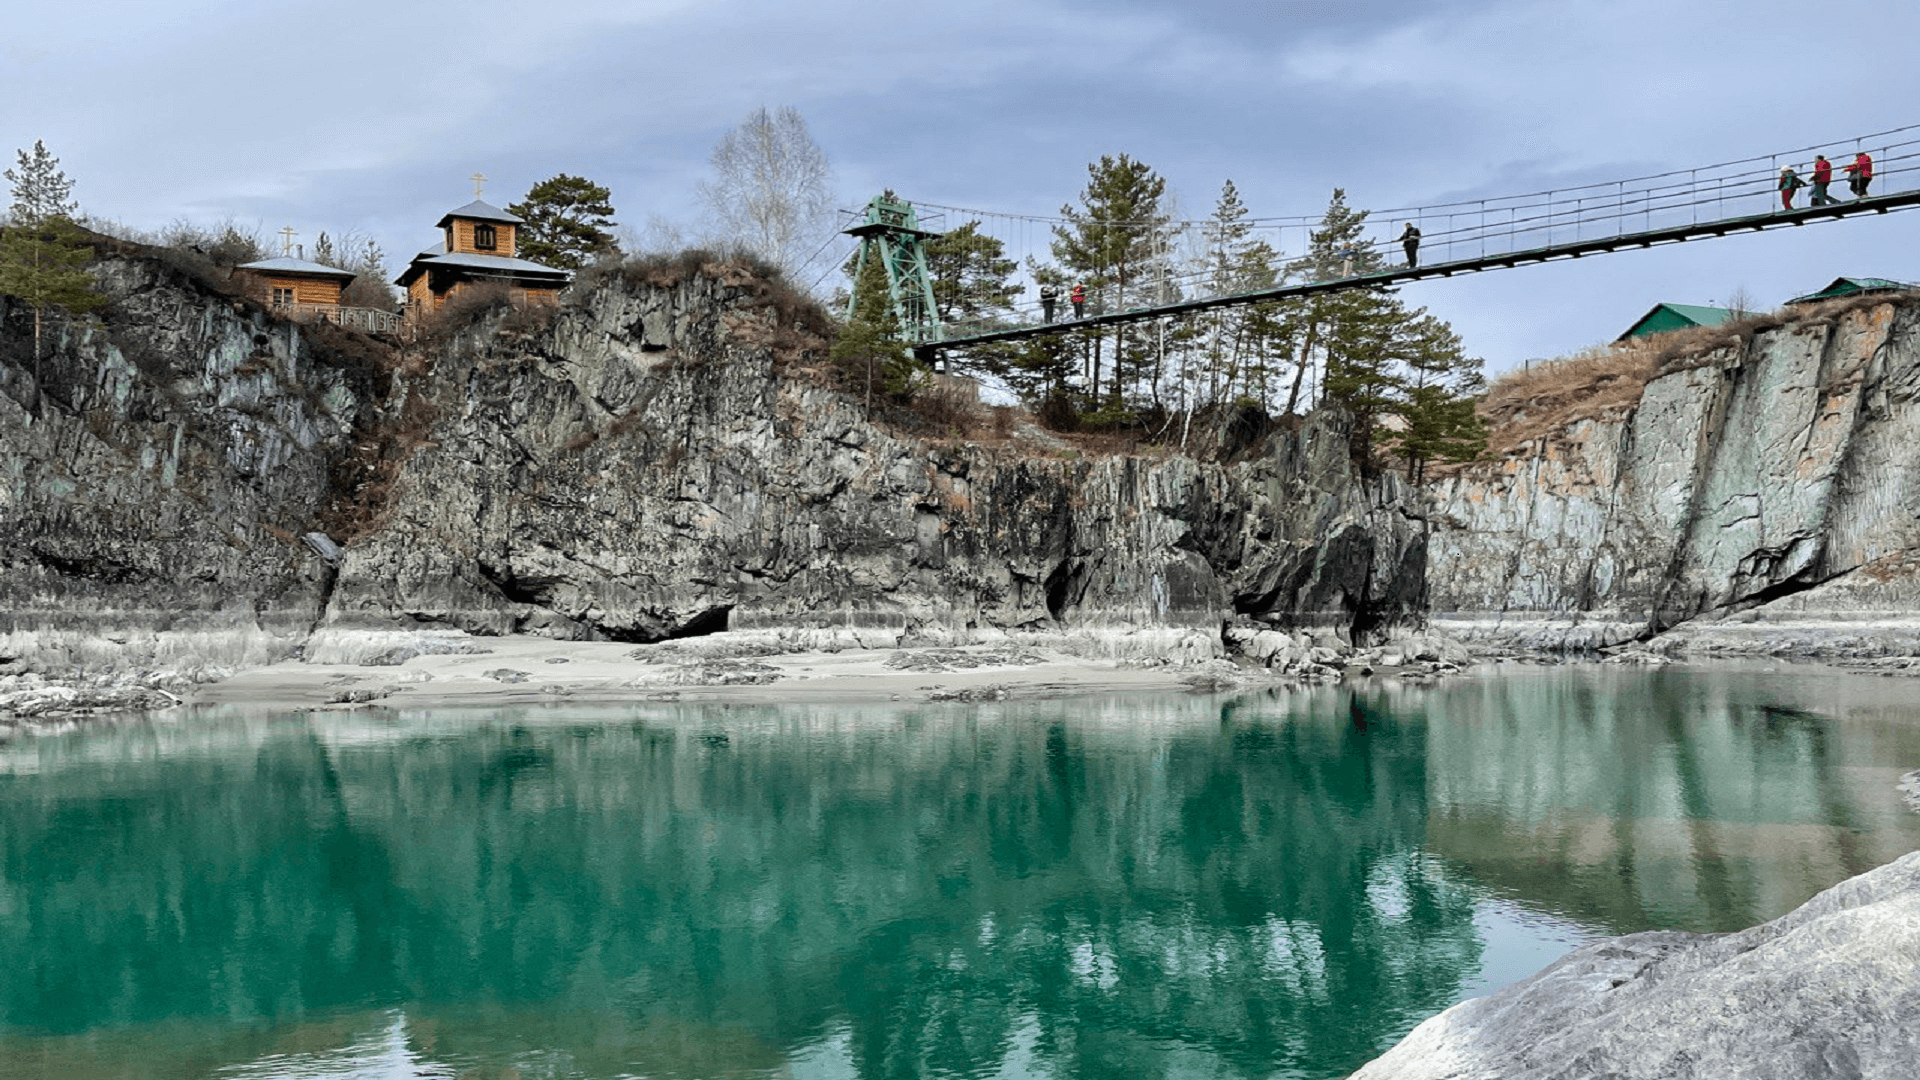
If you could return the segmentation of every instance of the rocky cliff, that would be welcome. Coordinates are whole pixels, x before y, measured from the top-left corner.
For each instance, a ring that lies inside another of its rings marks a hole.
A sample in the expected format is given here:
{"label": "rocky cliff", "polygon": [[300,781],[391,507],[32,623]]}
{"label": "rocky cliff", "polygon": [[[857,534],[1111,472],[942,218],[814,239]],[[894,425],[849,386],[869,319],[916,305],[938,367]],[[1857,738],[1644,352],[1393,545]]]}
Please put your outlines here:
{"label": "rocky cliff", "polygon": [[133,662],[172,665],[251,663],[280,656],[321,617],[331,574],[296,538],[328,500],[331,470],[385,384],[364,342],[271,319],[246,304],[208,291],[162,261],[114,256],[95,262],[93,272],[112,304],[101,319],[65,320],[50,312],[45,357],[33,358],[32,313],[10,298],[0,298],[0,622],[0,659],[57,671]]}
{"label": "rocky cliff", "polygon": [[57,321],[37,393],[25,311],[8,308],[0,350],[0,445],[7,446],[0,508],[0,656],[47,669],[192,655],[232,665],[285,654],[317,627],[451,627],[646,642],[746,626],[957,638],[1008,629],[1192,628],[1181,648],[1217,652],[1223,623],[1238,620],[1368,637],[1420,616],[1424,587],[1424,528],[1394,480],[1363,481],[1349,469],[1340,418],[1320,415],[1221,462],[1156,452],[1093,454],[1007,421],[967,436],[876,420],[817,369],[825,323],[774,285],[738,266],[690,258],[608,273],[553,312],[469,311],[404,344],[281,321],[136,254],[119,253],[95,264],[111,304],[100,319]]}
{"label": "rocky cliff", "polygon": [[1436,626],[1463,637],[1563,647],[1597,647],[1665,635],[1671,643],[1737,650],[1846,651],[1909,649],[1919,641],[1908,622],[1920,602],[1920,305],[1858,302],[1808,311],[1794,320],[1666,358],[1637,400],[1535,437],[1510,456],[1468,469],[1435,490],[1430,552],[1431,600]]}

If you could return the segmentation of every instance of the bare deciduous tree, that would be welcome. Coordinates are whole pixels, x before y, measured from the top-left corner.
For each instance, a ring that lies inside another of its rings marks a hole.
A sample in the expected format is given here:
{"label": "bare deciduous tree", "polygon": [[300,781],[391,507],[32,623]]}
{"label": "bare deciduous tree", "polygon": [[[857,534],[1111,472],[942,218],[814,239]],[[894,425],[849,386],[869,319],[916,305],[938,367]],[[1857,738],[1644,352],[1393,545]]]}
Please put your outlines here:
{"label": "bare deciduous tree", "polygon": [[737,244],[778,266],[792,280],[803,283],[806,270],[824,253],[819,250],[836,226],[829,164],[825,153],[812,139],[799,112],[791,107],[755,110],[716,144],[711,157],[713,180],[700,182],[696,191],[712,213],[712,234],[720,242]]}
{"label": "bare deciduous tree", "polygon": [[1745,285],[1740,285],[1731,290],[1723,304],[1730,313],[1729,319],[1737,321],[1758,313],[1757,301]]}
{"label": "bare deciduous tree", "polygon": [[620,251],[637,254],[670,255],[689,247],[689,240],[680,224],[659,214],[650,214],[644,227],[637,228],[629,224],[621,224],[616,229],[617,245]]}

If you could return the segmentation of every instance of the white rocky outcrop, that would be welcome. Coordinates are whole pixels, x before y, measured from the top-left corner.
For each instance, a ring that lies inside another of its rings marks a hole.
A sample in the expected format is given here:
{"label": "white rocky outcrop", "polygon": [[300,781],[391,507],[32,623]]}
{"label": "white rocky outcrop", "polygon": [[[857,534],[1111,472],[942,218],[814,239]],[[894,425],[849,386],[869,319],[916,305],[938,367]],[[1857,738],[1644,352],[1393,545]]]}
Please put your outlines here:
{"label": "white rocky outcrop", "polygon": [[1438,486],[1434,499],[1428,568],[1435,625],[1463,639],[1529,647],[1598,648],[1685,627],[1673,648],[1851,653],[1907,649],[1920,639],[1920,462],[1920,307],[1890,302],[1806,316],[1676,363],[1648,383],[1636,406],[1544,435],[1513,456],[1472,468]]}
{"label": "white rocky outcrop", "polygon": [[1783,917],[1742,932],[1708,935],[1652,931],[1594,943],[1574,951],[1538,974],[1489,997],[1466,1001],[1422,1023],[1394,1048],[1353,1075],[1352,1080],[1843,1080],[1911,1080],[1920,1068],[1920,851],[1830,888]]}

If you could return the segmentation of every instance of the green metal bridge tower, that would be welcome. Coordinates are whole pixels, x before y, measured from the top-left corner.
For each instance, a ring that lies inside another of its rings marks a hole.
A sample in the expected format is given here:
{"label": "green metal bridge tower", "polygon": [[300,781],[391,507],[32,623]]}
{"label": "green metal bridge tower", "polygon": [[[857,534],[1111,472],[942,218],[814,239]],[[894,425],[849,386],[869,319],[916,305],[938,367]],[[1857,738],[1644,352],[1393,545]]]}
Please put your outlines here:
{"label": "green metal bridge tower", "polygon": [[[942,234],[920,228],[912,205],[889,192],[870,199],[863,222],[844,231],[861,240],[853,268],[856,283],[869,258],[881,258],[886,273],[890,303],[904,342],[918,346],[942,341],[943,329],[936,311],[924,242]],[[853,318],[858,289],[848,303],[847,318]]]}

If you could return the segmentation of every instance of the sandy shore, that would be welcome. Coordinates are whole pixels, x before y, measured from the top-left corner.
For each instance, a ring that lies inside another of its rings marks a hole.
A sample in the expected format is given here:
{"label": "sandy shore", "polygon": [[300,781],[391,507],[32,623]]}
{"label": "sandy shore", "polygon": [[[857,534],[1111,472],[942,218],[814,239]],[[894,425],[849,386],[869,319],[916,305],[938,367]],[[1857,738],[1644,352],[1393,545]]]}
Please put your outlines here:
{"label": "sandy shore", "polygon": [[1200,672],[1193,666],[1152,666],[1085,659],[1044,649],[983,646],[905,650],[869,649],[789,653],[738,658],[664,655],[653,659],[631,644],[556,641],[542,638],[476,639],[468,645],[486,651],[413,655],[396,664],[331,663],[290,660],[247,670],[191,691],[190,703],[272,703],[297,706],[346,707],[374,702],[412,707],[516,702],[686,700],[773,703],[808,701],[967,700],[1189,689]]}
{"label": "sandy shore", "polygon": [[1064,633],[968,630],[963,637],[909,634],[897,628],[842,627],[736,631],[651,645],[557,640],[543,637],[475,637],[456,631],[322,628],[267,663],[227,660],[183,647],[162,660],[155,648],[83,669],[0,673],[0,741],[25,733],[59,731],[96,720],[201,704],[255,704],[294,708],[421,707],[576,702],[706,701],[744,703],[978,701],[1096,694],[1233,690],[1316,683],[1380,674],[1420,681],[1442,677],[1473,661],[1463,645],[1424,633],[1400,633],[1388,644],[1355,649],[1325,630],[1288,633],[1247,627],[1221,633],[1181,627],[1098,627]]}

